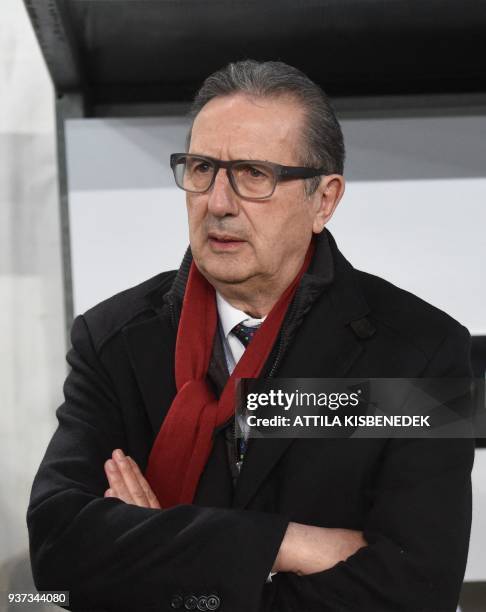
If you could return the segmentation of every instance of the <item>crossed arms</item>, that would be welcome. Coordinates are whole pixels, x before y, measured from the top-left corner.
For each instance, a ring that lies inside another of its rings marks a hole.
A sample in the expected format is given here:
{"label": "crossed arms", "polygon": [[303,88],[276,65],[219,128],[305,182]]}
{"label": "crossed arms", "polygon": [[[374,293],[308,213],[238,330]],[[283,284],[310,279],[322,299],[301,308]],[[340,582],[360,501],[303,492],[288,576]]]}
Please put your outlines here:
{"label": "crossed arms", "polygon": [[[137,400],[133,394],[125,399],[130,408],[123,414],[123,400],[130,390],[115,389],[108,362],[94,347],[84,316],[75,319],[71,332],[72,347],[67,357],[71,370],[64,385],[65,402],[57,411],[59,426],[50,443],[35,480],[27,516],[34,581],[40,590],[70,590],[71,609],[156,610],[170,612],[173,594],[187,588],[203,593],[219,591],[222,603],[220,612],[258,611],[264,587],[274,592],[274,609],[283,612],[294,609],[307,612],[339,610],[380,611],[454,610],[465,566],[470,517],[470,472],[473,456],[472,440],[393,440],[389,445],[382,466],[376,496],[363,524],[363,533],[296,525],[280,514],[230,508],[208,508],[188,504],[160,510],[148,490],[128,493],[136,481],[143,490],[143,483],[134,465],[128,462],[134,481],[109,480],[112,497],[106,496],[107,480],[103,467],[114,449],[127,449],[127,429],[141,426],[136,420],[128,421]],[[463,370],[455,372],[440,353],[424,376],[466,375]],[[465,361],[468,344],[464,334],[446,339],[459,364]],[[271,586],[263,587],[271,567],[278,571]],[[119,375],[120,382],[129,376],[129,366]],[[115,353],[123,353],[123,344],[110,348]],[[133,458],[140,463],[144,456]]]}
{"label": "crossed arms", "polygon": [[[290,572],[300,576],[328,570],[339,562],[344,561],[362,547],[367,546],[361,531],[347,529],[325,528],[290,522],[288,526],[272,568],[272,572]],[[105,462],[105,472],[110,487],[104,493],[104,497],[115,497],[126,503],[148,508],[161,509],[157,498],[134,460],[130,457],[125,455],[121,449],[116,449],[113,453],[111,458]]]}

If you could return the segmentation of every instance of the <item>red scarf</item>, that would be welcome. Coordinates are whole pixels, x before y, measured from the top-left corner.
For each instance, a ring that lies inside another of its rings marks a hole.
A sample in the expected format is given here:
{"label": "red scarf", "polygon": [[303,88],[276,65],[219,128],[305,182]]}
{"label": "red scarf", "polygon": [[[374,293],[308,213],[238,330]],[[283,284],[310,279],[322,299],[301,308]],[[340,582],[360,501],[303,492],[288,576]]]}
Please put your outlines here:
{"label": "red scarf", "polygon": [[257,378],[270,353],[289,305],[300,281],[312,258],[314,245],[312,240],[303,264],[294,280],[283,293],[255,334],[251,343],[245,351],[227,382],[219,399],[215,397],[206,380],[217,324],[217,311],[214,288],[203,276],[193,262],[190,268],[177,335],[175,353],[175,374],[177,393],[165,418],[151,450],[145,475],[162,508],[192,503],[199,480],[212,449],[214,429],[229,420],[234,414],[235,380],[241,378]]}

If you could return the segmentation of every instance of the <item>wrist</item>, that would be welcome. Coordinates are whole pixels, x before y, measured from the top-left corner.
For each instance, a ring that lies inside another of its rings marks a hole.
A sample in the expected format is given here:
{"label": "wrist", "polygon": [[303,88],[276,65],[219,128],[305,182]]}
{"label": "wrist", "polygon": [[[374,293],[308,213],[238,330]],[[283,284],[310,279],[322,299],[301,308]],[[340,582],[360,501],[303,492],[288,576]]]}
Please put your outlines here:
{"label": "wrist", "polygon": [[298,528],[298,523],[289,522],[285,534],[283,538],[274,564],[272,568],[272,572],[296,572],[296,568],[294,566],[294,560],[295,556],[293,552],[295,548],[294,544],[296,535],[296,531]]}

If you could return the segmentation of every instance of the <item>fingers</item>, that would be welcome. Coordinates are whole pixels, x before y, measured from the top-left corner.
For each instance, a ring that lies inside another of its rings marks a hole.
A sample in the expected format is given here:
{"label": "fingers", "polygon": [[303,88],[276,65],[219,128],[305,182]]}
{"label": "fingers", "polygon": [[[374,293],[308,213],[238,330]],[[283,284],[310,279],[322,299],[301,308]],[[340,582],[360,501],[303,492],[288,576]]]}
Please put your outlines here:
{"label": "fingers", "polygon": [[150,507],[143,489],[138,483],[137,479],[127,458],[121,450],[118,449],[113,452],[112,457],[105,464],[106,472],[110,488],[113,492],[113,496],[117,497],[126,503],[128,503],[144,507]]}
{"label": "fingers", "polygon": [[133,471],[132,466],[125,454],[120,449],[116,449],[113,454],[113,457],[122,476],[127,489],[133,501],[130,503],[143,507],[150,507],[146,494]]}
{"label": "fingers", "polygon": [[147,481],[140,470],[136,462],[132,458],[128,456],[127,458],[131,466],[132,470],[136,477],[140,485],[144,491],[151,508],[161,509],[161,507],[157,498]]}
{"label": "fingers", "polygon": [[116,449],[112,455],[112,459],[105,461],[105,470],[109,484],[109,488],[105,493],[105,497],[116,497],[127,503],[133,504],[141,507],[156,508],[160,508],[158,501],[150,486],[142,474],[135,461],[123,453],[120,449]]}
{"label": "fingers", "polygon": [[105,462],[105,470],[109,485],[110,494],[105,493],[105,496],[117,497],[126,503],[135,503],[128,488],[121,470],[119,469],[117,461],[113,459],[110,459]]}

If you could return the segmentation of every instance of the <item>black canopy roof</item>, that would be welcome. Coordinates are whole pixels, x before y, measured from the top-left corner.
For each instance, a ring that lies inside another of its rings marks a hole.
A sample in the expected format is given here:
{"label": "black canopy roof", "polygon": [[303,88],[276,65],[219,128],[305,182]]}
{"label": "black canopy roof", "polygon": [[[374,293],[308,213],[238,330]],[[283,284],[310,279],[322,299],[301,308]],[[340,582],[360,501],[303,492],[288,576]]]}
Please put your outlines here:
{"label": "black canopy roof", "polygon": [[486,91],[486,2],[479,0],[300,0],[241,1],[204,0],[24,0],[58,93],[81,91],[93,105],[186,102],[208,74],[230,61],[245,58],[282,60],[301,68],[333,97],[429,94],[479,93]]}

